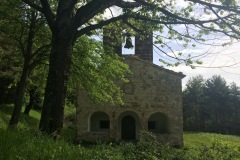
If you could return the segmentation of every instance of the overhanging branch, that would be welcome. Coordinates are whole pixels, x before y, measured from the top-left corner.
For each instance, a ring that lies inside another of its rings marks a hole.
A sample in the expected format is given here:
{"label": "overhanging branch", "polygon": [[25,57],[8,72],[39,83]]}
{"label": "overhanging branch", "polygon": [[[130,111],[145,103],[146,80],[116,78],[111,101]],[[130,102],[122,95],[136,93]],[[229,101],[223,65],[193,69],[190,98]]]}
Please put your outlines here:
{"label": "overhanging branch", "polygon": [[104,11],[104,9],[108,8],[116,4],[116,0],[107,0],[109,1],[103,0],[92,0],[92,1],[83,6],[78,9],[77,10],[76,14],[74,18],[74,28],[78,28],[87,22],[99,13],[103,11]]}
{"label": "overhanging branch", "polygon": [[40,0],[41,4],[42,4],[43,12],[43,13],[45,16],[49,25],[50,28],[53,32],[53,29],[55,21],[55,16],[52,11],[49,3],[48,0]]}
{"label": "overhanging branch", "polygon": [[155,19],[150,19],[149,17],[141,16],[143,15],[134,14],[136,15],[131,15],[130,18],[132,18],[136,20],[140,20],[147,21],[160,24],[195,24],[195,25],[199,24],[214,23],[218,21],[220,19],[207,20],[199,21],[193,20],[182,18],[180,19],[182,20],[179,19],[167,21],[163,21]]}
{"label": "overhanging branch", "polygon": [[[159,7],[156,5],[146,2],[143,0],[134,0],[137,2],[145,6],[148,6],[159,11],[164,14],[168,17],[172,17],[171,18],[173,20],[168,19],[171,21],[169,22],[161,22],[161,24],[199,24],[215,22],[219,19],[217,19],[201,21],[189,19],[183,17],[177,16],[179,15],[174,14],[167,10],[163,8]],[[149,19],[149,17],[143,18],[143,16],[138,16],[138,14],[136,18],[142,18],[140,19],[145,20]],[[150,20],[153,21],[157,22],[160,20]]]}
{"label": "overhanging branch", "polygon": [[102,27],[107,25],[109,24],[125,18],[128,16],[126,15],[121,15],[117,17],[114,17],[110,19],[103,21],[100,22],[96,24],[88,26],[80,30],[76,33],[75,38],[76,39],[82,35],[83,35],[91,31],[102,28]]}
{"label": "overhanging branch", "polygon": [[138,3],[134,2],[126,2],[121,0],[118,0],[117,4],[116,2],[116,6],[123,8],[136,8],[142,6]]}
{"label": "overhanging branch", "polygon": [[206,6],[215,8],[220,9],[227,11],[235,12],[236,13],[240,14],[240,9],[239,11],[240,8],[238,7],[233,7],[229,6],[219,5],[214,4],[199,0],[187,0],[193,2],[194,3],[198,3],[202,5],[205,5]]}
{"label": "overhanging branch", "polygon": [[211,7],[209,7],[216,16],[226,25],[230,28],[232,32],[238,35],[240,35],[240,32],[236,30],[233,26],[225,21],[224,18],[220,17],[216,11]]}

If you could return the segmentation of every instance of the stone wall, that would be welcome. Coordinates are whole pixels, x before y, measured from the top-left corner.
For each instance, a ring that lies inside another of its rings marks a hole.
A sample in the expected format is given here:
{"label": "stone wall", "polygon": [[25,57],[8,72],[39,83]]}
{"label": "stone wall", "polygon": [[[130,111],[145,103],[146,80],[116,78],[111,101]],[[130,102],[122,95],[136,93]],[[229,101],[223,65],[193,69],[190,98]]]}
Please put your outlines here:
{"label": "stone wall", "polygon": [[[148,121],[151,115],[158,113],[162,113],[168,117],[169,125],[169,133],[160,134],[156,134],[159,140],[163,143],[170,143],[174,145],[183,145],[183,127],[181,87],[181,80],[184,76],[183,74],[170,71],[148,62],[139,59],[128,57],[130,58],[126,58],[126,62],[129,66],[132,73],[128,75],[130,82],[126,84],[119,84],[125,93],[123,98],[124,102],[124,106],[112,106],[108,104],[104,106],[98,106],[94,104],[86,97],[86,92],[79,90],[78,96],[77,119],[78,140],[87,140],[91,141],[100,140],[109,140],[116,141],[121,140],[121,120],[124,115],[129,115],[135,118],[136,124],[136,139],[139,139],[139,132],[142,130],[148,130]],[[110,129],[103,133],[95,133],[91,132],[89,124],[91,115],[99,111],[106,113],[109,117],[110,125]]]}
{"label": "stone wall", "polygon": [[140,35],[136,35],[135,38],[135,55],[139,57],[140,59],[145,60],[152,63],[153,61],[153,35],[151,34],[149,34],[141,37]]}

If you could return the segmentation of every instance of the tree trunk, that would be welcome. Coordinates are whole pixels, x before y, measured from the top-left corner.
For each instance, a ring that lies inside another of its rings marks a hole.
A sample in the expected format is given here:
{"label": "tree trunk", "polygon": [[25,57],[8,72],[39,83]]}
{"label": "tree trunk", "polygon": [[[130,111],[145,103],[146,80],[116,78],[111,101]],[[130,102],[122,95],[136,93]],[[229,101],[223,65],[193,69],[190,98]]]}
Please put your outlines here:
{"label": "tree trunk", "polygon": [[25,107],[24,114],[29,115],[30,112],[33,107],[33,103],[31,102]]}
{"label": "tree trunk", "polygon": [[15,98],[14,104],[14,108],[12,114],[9,124],[10,129],[11,128],[15,128],[17,125],[19,121],[20,117],[20,115],[22,107],[22,101],[24,96],[25,90],[25,89],[27,82],[30,71],[29,64],[28,65],[29,61],[27,60],[25,60],[23,69],[21,77],[19,82],[18,83]]}
{"label": "tree trunk", "polygon": [[31,110],[36,103],[36,87],[32,87],[29,91],[30,97],[29,104],[25,107],[24,114],[29,115],[30,110]]}
{"label": "tree trunk", "polygon": [[63,31],[56,35],[53,35],[52,44],[52,48],[50,58],[49,70],[46,87],[42,112],[39,128],[42,132],[49,134],[60,135],[63,124],[64,109],[68,78],[69,76],[69,70],[72,53],[73,41],[73,37],[71,33],[65,33],[68,31]]}
{"label": "tree trunk", "polygon": [[22,107],[22,101],[24,96],[26,84],[31,71],[32,71],[33,68],[30,67],[30,64],[33,47],[33,42],[35,34],[35,30],[36,20],[35,12],[33,11],[31,14],[29,28],[27,41],[26,52],[24,51],[26,50],[22,50],[22,54],[24,55],[24,64],[22,74],[19,82],[17,86],[16,94],[12,116],[9,123],[9,127],[14,128],[16,127],[19,121]]}

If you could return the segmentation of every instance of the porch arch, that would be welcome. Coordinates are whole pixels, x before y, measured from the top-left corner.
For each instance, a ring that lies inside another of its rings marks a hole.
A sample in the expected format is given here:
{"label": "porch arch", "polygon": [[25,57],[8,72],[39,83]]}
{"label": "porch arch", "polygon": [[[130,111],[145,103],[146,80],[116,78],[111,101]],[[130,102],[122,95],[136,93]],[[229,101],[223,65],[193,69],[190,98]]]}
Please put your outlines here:
{"label": "porch arch", "polygon": [[93,132],[108,132],[110,129],[110,120],[109,116],[105,112],[99,111],[94,113],[90,116],[89,127],[90,131]]}
{"label": "porch arch", "polygon": [[155,133],[162,134],[166,133],[170,133],[170,128],[169,119],[167,115],[163,113],[159,112],[155,113],[154,113],[149,117],[148,122],[148,131]]}

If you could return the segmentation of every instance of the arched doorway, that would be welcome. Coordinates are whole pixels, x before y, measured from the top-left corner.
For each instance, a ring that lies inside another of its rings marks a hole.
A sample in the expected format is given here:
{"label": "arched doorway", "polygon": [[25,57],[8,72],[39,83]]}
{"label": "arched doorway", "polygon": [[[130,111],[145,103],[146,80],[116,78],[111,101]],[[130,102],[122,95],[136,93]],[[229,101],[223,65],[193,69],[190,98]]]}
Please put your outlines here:
{"label": "arched doorway", "polygon": [[133,117],[129,115],[126,116],[125,115],[122,119],[121,124],[121,139],[126,140],[135,140],[136,138],[136,123],[134,117]]}

